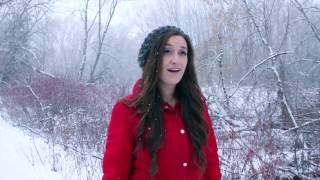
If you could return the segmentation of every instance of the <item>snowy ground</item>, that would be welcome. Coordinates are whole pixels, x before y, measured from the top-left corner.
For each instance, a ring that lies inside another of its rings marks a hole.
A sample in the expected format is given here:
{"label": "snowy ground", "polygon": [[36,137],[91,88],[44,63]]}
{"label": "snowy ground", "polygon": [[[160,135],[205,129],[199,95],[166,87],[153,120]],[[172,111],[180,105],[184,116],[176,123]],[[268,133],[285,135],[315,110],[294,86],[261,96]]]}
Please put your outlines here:
{"label": "snowy ground", "polygon": [[75,169],[74,162],[66,156],[63,150],[55,149],[56,153],[60,156],[60,160],[57,160],[56,172],[52,170],[52,152],[47,143],[43,139],[37,138],[32,137],[25,132],[17,128],[13,127],[0,116],[0,162],[1,180],[64,180],[83,179]]}

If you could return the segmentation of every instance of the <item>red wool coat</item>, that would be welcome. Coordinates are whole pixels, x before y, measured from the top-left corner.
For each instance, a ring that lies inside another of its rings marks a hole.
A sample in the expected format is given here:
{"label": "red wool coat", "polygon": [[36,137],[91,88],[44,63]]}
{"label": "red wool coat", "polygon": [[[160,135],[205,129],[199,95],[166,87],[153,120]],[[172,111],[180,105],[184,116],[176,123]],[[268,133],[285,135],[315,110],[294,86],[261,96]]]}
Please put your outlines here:
{"label": "red wool coat", "polygon": [[[157,153],[159,169],[153,180],[221,180],[216,140],[207,108],[205,111],[205,117],[210,126],[210,132],[207,145],[205,146],[204,151],[207,157],[208,166],[205,172],[201,171],[193,160],[193,154],[195,150],[193,146],[180,114],[181,109],[178,103],[174,108],[168,104],[164,104],[164,125],[165,131],[163,143]],[[141,148],[133,153],[137,140],[137,129],[139,121],[139,115],[135,114],[138,109],[126,106],[122,101],[118,101],[113,108],[110,122],[108,130],[107,142],[103,162],[103,175],[102,180],[147,180],[151,179],[148,173],[151,163],[151,157],[148,148]],[[135,96],[139,93],[139,80],[131,95],[125,98],[131,98]]]}

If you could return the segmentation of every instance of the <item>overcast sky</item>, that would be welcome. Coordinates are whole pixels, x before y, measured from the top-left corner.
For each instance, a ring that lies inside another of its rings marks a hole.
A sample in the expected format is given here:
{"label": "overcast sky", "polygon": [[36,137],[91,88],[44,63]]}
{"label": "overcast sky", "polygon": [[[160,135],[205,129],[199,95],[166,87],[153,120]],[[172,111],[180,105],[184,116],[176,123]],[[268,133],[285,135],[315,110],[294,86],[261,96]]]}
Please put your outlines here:
{"label": "overcast sky", "polygon": [[[123,0],[121,1],[120,1],[117,7],[113,18],[111,22],[111,27],[116,27],[125,26],[125,28],[129,28],[127,32],[132,36],[135,36],[138,30],[139,32],[136,21],[141,19],[136,18],[138,13],[139,9],[142,9],[142,6],[145,6],[152,2],[150,0],[146,2],[142,0]],[[80,12],[82,8],[83,10],[84,4],[84,0],[57,0],[57,1],[54,6],[53,11],[53,17],[63,19],[76,19],[80,21]],[[89,19],[94,17],[94,16],[96,12],[92,11],[91,10],[91,14],[89,11]],[[91,8],[92,9],[96,6],[98,5],[93,3],[98,2],[96,1],[92,1]]]}

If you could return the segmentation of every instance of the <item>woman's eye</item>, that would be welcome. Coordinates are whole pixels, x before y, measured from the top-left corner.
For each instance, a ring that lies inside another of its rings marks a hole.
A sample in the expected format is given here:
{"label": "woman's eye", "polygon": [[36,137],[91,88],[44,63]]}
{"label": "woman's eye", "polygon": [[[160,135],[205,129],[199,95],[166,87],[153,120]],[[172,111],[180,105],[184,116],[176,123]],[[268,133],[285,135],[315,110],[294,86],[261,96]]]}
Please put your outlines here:
{"label": "woman's eye", "polygon": [[188,55],[187,54],[187,52],[185,51],[181,51],[180,54],[184,56]]}
{"label": "woman's eye", "polygon": [[169,49],[164,49],[164,53],[167,54],[171,53],[171,50]]}

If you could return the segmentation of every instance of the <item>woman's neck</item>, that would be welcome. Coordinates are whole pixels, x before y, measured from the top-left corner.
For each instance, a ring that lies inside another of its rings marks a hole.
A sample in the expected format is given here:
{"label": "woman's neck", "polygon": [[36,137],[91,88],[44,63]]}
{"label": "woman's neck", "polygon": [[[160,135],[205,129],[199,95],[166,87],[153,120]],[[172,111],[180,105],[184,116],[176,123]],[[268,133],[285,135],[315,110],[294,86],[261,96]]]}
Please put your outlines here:
{"label": "woman's neck", "polygon": [[171,86],[167,85],[159,84],[159,87],[162,98],[163,101],[166,102],[172,106],[174,106],[176,104],[176,100],[174,96],[175,88],[175,86]]}

